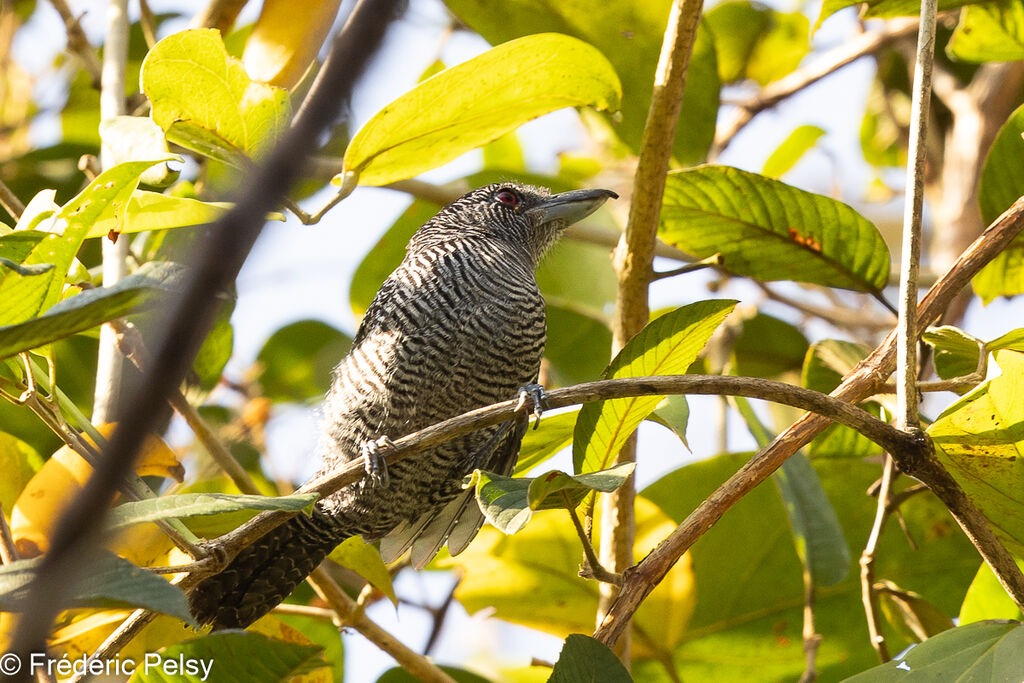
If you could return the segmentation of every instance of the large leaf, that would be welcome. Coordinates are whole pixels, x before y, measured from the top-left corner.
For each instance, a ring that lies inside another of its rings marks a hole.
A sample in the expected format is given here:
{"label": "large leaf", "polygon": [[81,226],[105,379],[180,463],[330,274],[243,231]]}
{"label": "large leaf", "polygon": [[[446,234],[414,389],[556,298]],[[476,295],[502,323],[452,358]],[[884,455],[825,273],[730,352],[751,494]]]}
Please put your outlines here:
{"label": "large leaf", "polygon": [[431,77],[384,108],[361,128],[346,149],[343,173],[334,179],[338,184],[382,185],[413,176],[441,165],[474,148],[500,137],[527,121],[560,108],[585,106],[613,110],[618,109],[622,90],[613,67],[596,48],[570,36],[549,33],[529,36],[499,45],[484,54]]}
{"label": "large leaf", "polygon": [[975,623],[943,632],[899,655],[891,661],[846,679],[848,683],[920,683],[938,681],[1017,681],[1024,675],[1021,653],[1024,649],[1024,625],[1014,621],[990,621]]}
{"label": "large leaf", "polygon": [[107,321],[152,307],[177,286],[184,270],[181,265],[164,262],[150,262],[113,286],[86,290],[55,305],[42,315],[18,324],[0,327],[0,358],[9,357],[95,327]]}
{"label": "large leaf", "polygon": [[[612,129],[635,153],[639,152],[662,42],[672,0],[646,0],[642,2],[608,2],[600,3],[559,0],[507,0],[497,3],[487,0],[446,0],[446,6],[493,45],[530,34],[554,31],[574,36],[593,45],[609,59],[621,79],[623,93],[621,119],[612,121]],[[715,119],[719,105],[719,84],[712,34],[701,23],[688,67],[682,106],[672,154],[680,164],[690,165],[703,162],[714,137]]]}
{"label": "large leaf", "polygon": [[530,520],[534,511],[567,507],[566,496],[570,506],[578,505],[588,493],[595,491],[610,492],[620,487],[634,471],[635,463],[621,463],[609,469],[572,476],[560,471],[551,471],[536,477],[513,478],[479,470],[474,471],[467,485],[476,487],[476,497],[482,511],[489,522],[506,534],[514,534],[520,531]]}
{"label": "large leaf", "polygon": [[[760,486],[746,495],[706,532],[688,553],[695,572],[697,605],[672,659],[682,680],[709,681],[763,681],[798,680],[805,665],[802,634],[803,575],[781,498],[769,487]],[[955,615],[965,591],[977,568],[977,555],[968,541],[958,532],[944,507],[928,493],[913,497],[901,506],[901,515],[917,547],[910,546],[900,525],[891,522],[882,532],[876,557],[875,573],[923,596],[949,615]],[[814,608],[817,632],[823,636],[816,663],[820,680],[838,681],[878,662],[865,634],[859,574],[852,560],[848,577],[837,585],[816,591]],[[849,548],[864,548],[875,510],[874,502],[863,493],[878,476],[878,465],[850,459],[817,460],[815,466],[822,485],[837,514]],[[746,455],[724,455],[690,465],[669,474],[645,489],[641,495],[654,501],[678,523],[748,460]],[[636,680],[664,680],[660,662],[640,662],[633,667]],[[884,624],[882,628],[892,652],[899,652],[909,641]],[[913,483],[900,478],[897,491]]]}
{"label": "large leaf", "polygon": [[275,401],[300,403],[323,397],[330,385],[331,370],[348,351],[352,340],[348,335],[321,321],[313,320],[301,320],[278,329],[266,342],[256,358],[262,369],[258,378],[265,396]]}
{"label": "large leaf", "polygon": [[586,683],[592,681],[606,683],[633,683],[629,673],[615,654],[604,644],[591,637],[580,634],[571,634],[566,640],[552,671],[547,683]]}
{"label": "large leaf", "polygon": [[321,46],[332,26],[341,0],[270,0],[263,3],[259,17],[246,42],[242,59],[247,72],[254,80],[289,89],[297,85],[316,59]]}
{"label": "large leaf", "polygon": [[986,382],[946,409],[927,430],[936,447],[936,455],[993,525],[995,531],[1017,556],[1024,555],[1024,432],[1024,405],[1020,400],[1024,387],[1024,353],[1000,349],[994,356],[1003,374]]}
{"label": "large leaf", "polygon": [[[979,188],[979,200],[983,221],[989,225],[1020,196],[1024,194],[1024,169],[1019,161],[1024,152],[1024,104],[1012,113],[995,138],[983,165]],[[1019,236],[975,276],[972,282],[975,291],[986,304],[999,296],[1010,296],[1024,292],[1024,238]]]}
{"label": "large leaf", "polygon": [[[1003,587],[987,563],[982,562],[974,579],[971,583],[960,609],[958,625],[963,625],[989,619],[1012,619],[1021,620],[1024,614]],[[1024,561],[1016,560],[1018,567],[1024,569]]]}
{"label": "large leaf", "polygon": [[668,174],[658,234],[665,241],[702,259],[720,253],[726,270],[761,280],[791,280],[868,292],[878,292],[886,285],[889,272],[889,254],[882,237],[874,226],[849,206],[827,197],[807,192],[759,175],[724,166],[707,166]]}
{"label": "large leaf", "polygon": [[125,219],[126,206],[142,175],[147,169],[170,158],[166,157],[148,161],[127,162],[113,166],[99,175],[77,195],[64,205],[56,215],[59,233],[51,234],[40,240],[25,257],[20,265],[51,264],[53,268],[38,275],[25,275],[0,267],[0,299],[6,303],[0,310],[0,325],[11,325],[33,318],[57,302],[67,273],[72,261],[92,227],[98,221],[112,219],[113,229],[118,232]]}
{"label": "large leaf", "polygon": [[[256,633],[245,631],[226,631],[208,635],[165,648],[156,653],[149,667],[139,667],[129,680],[133,683],[233,683],[240,681],[255,683],[283,683],[312,670],[324,666],[320,646],[285,642]],[[147,654],[146,662],[151,661],[151,655]],[[185,665],[192,665],[185,671]]]}
{"label": "large leaf", "polygon": [[1020,0],[1003,0],[1005,1],[977,4],[966,7],[962,14],[946,49],[948,54],[957,60],[971,62],[1004,61],[1015,61],[1024,59],[1024,3]]}
{"label": "large leaf", "polygon": [[[690,366],[713,333],[737,303],[732,300],[707,300],[684,306],[653,321],[625,345],[605,371],[604,376],[610,378],[681,374]],[[611,400],[588,404],[581,409],[574,434],[573,457],[575,472],[590,472],[607,468],[637,425],[653,411],[664,396],[646,396]]]}
{"label": "large leaf", "polygon": [[[69,604],[79,607],[109,607],[116,606],[141,607],[176,617],[190,624],[193,622],[184,593],[160,576],[152,574],[109,552],[104,551],[89,558],[70,592]],[[0,611],[20,611],[22,602],[35,575],[40,559],[18,561],[0,568]]]}
{"label": "large leaf", "polygon": [[198,200],[136,189],[129,200],[123,222],[116,222],[113,216],[100,217],[92,226],[85,237],[90,238],[107,236],[111,231],[130,234],[151,230],[158,230],[207,224],[213,222],[232,206],[228,203],[218,202],[203,202]]}
{"label": "large leaf", "polygon": [[142,65],[141,86],[152,104],[152,120],[164,130],[168,140],[195,152],[228,163],[245,166],[247,158],[256,157],[274,141],[289,121],[290,109],[287,91],[250,80],[240,61],[228,55],[218,31],[210,29],[195,29],[174,34],[160,41],[151,49]]}

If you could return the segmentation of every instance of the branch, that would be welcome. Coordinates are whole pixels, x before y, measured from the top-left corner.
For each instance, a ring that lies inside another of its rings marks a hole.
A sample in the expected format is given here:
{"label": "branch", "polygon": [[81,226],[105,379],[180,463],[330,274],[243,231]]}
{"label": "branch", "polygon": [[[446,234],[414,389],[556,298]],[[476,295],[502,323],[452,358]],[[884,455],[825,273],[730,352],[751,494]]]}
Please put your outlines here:
{"label": "branch", "polygon": [[224,35],[230,30],[242,8],[246,5],[248,0],[211,0],[209,4],[194,16],[190,24],[190,28],[216,28]]}
{"label": "branch", "polygon": [[56,9],[64,23],[67,36],[68,49],[78,57],[83,67],[90,77],[93,87],[98,90],[101,88],[102,76],[102,68],[94,50],[79,23],[78,19],[73,13],[65,0],[50,0],[50,4]]}
{"label": "branch", "polygon": [[[643,133],[627,225],[613,256],[618,283],[612,329],[612,354],[621,350],[649,321],[648,289],[653,277],[653,262],[660,211],[690,59],[704,0],[674,0],[671,6],[654,80],[652,95]],[[613,573],[620,572],[632,564],[635,527],[635,482],[632,475],[622,487],[604,497],[601,540],[601,559],[604,566]],[[618,591],[614,584],[601,583],[597,620],[601,621]],[[636,458],[636,436],[634,432],[616,456],[616,462],[634,462]],[[629,646],[627,640],[617,654],[629,666]]]}
{"label": "branch", "polygon": [[[649,555],[638,565],[625,573],[622,592],[606,618],[595,632],[595,637],[607,644],[616,641],[628,623],[628,618],[686,550],[734,504],[777,469],[783,461],[825,429],[831,421],[823,415],[805,414],[752,459],[702,503]],[[956,261],[928,292],[918,307],[919,331],[935,322],[952,299],[980,269],[1005,248],[1024,228],[1024,198],[1020,198],[990,226]],[[831,396],[842,401],[858,402],[875,393],[894,369],[895,332],[891,332],[872,353],[847,375]],[[1002,561],[995,573],[1014,573]]]}
{"label": "branch", "polygon": [[19,220],[25,209],[24,205],[20,200],[0,178],[0,207],[7,211],[15,221]]}
{"label": "branch", "polygon": [[861,34],[832,49],[810,64],[794,71],[782,78],[767,85],[752,97],[740,103],[727,119],[717,129],[710,157],[716,157],[751,119],[763,110],[773,107],[783,100],[797,93],[830,74],[860,58],[878,51],[898,39],[911,34],[919,23],[915,17],[888,20],[879,30]]}
{"label": "branch", "polygon": [[44,557],[28,592],[26,610],[13,637],[10,650],[24,659],[33,651],[41,651],[54,617],[64,604],[67,590],[80,565],[76,558],[96,543],[108,506],[123,473],[129,469],[146,435],[160,415],[168,392],[181,382],[220,303],[216,294],[231,284],[264,224],[266,215],[293,184],[302,170],[306,150],[312,149],[319,134],[333,122],[378,44],[398,4],[397,0],[359,0],[342,31],[335,37],[329,57],[311,89],[308,102],[269,156],[243,188],[233,207],[212,225],[196,253],[195,266],[164,327],[152,364],[126,402],[123,418],[109,442],[98,468],[57,525],[50,551]]}

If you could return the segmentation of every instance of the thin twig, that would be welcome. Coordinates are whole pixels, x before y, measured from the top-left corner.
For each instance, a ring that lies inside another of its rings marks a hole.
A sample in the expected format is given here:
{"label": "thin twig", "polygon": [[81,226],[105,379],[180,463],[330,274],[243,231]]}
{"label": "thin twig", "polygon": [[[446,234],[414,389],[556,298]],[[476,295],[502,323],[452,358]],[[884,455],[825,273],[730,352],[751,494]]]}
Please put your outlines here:
{"label": "thin twig", "polygon": [[310,576],[310,582],[319,595],[324,599],[337,614],[342,623],[353,628],[379,648],[393,657],[404,669],[418,680],[433,683],[456,683],[453,679],[424,656],[412,650],[403,644],[359,610],[356,604],[325,571],[318,567]]}
{"label": "thin twig", "polygon": [[816,664],[816,658],[822,637],[816,630],[814,609],[815,603],[815,587],[809,565],[805,562],[802,571],[804,591],[803,624],[802,634],[805,657],[805,667],[800,679],[800,683],[811,683],[816,680],[817,675]]}
{"label": "thin twig", "polygon": [[50,4],[56,9],[64,23],[67,36],[68,49],[79,58],[83,67],[88,74],[95,89],[100,90],[102,79],[102,68],[95,51],[89,41],[77,18],[74,14],[65,0],[50,0]]}
{"label": "thin twig", "polygon": [[621,585],[622,578],[620,574],[609,571],[602,566],[578,516],[574,505],[566,492],[562,490],[562,496],[565,503],[565,507],[572,521],[581,543],[586,560],[586,566],[579,571],[580,576],[615,585]]}
{"label": "thin twig", "polygon": [[79,568],[76,558],[96,542],[110,500],[159,414],[170,389],[180,384],[220,303],[216,295],[233,281],[265,222],[265,217],[298,178],[307,149],[312,149],[320,133],[334,120],[381,39],[398,4],[395,0],[359,0],[332,46],[331,54],[311,89],[306,105],[266,160],[246,183],[232,208],[213,224],[200,247],[193,271],[173,307],[155,349],[154,360],[125,405],[124,414],[104,453],[105,457],[56,527],[50,552],[45,555],[26,597],[27,608],[11,641],[11,651],[23,659],[42,648],[56,614],[63,607],[67,589]]}
{"label": "thin twig", "polygon": [[19,560],[20,557],[14,542],[12,533],[6,519],[2,504],[0,504],[0,565],[8,565]]}
{"label": "thin twig", "polygon": [[881,616],[878,595],[874,588],[875,579],[874,572],[875,553],[886,521],[890,512],[892,479],[895,475],[895,463],[888,454],[885,459],[874,520],[868,540],[863,551],[859,562],[861,569],[860,575],[862,600],[868,627],[870,644],[876,651],[882,663],[890,660],[890,656],[887,645],[881,630]]}
{"label": "thin twig", "polygon": [[427,605],[422,605],[421,608],[426,610],[433,616],[433,622],[430,633],[423,649],[424,656],[428,656],[431,652],[438,642],[444,626],[445,621],[450,612],[450,608],[454,601],[456,592],[461,582],[462,578],[461,574],[457,574],[457,577],[442,603],[436,607],[432,607]]}
{"label": "thin twig", "polygon": [[[830,423],[828,417],[807,413],[784,431],[706,499],[650,554],[638,565],[625,572],[622,592],[606,618],[595,632],[595,637],[605,643],[614,643],[626,628],[629,619],[644,599],[692,544],[716,522],[730,507],[767,478],[791,455],[824,430]],[[919,305],[918,315],[920,331],[937,321],[949,303],[970,281],[973,276],[1024,230],[1024,198],[1020,198],[1006,211],[965,251],[928,292]],[[1024,602],[1024,578],[1009,555],[967,498],[965,504],[970,520],[954,512],[958,522],[982,553],[1003,585],[1020,602]],[[880,345],[847,375],[831,396],[846,401],[857,402],[872,396],[893,371],[895,363],[895,332],[891,332]],[[941,497],[944,503],[958,505],[966,496],[956,496],[953,488],[951,496],[944,490]],[[926,482],[934,491],[938,482]]]}
{"label": "thin twig", "polygon": [[25,206],[20,200],[0,178],[0,206],[10,214],[15,221],[19,220],[24,212]]}
{"label": "thin twig", "polygon": [[714,255],[669,271],[655,272],[651,279],[655,281],[704,269],[723,265],[723,257],[719,252]]}
{"label": "thin twig", "polygon": [[717,128],[711,158],[717,157],[736,135],[758,113],[774,106],[783,100],[801,91],[819,80],[864,56],[876,52],[896,40],[913,33],[918,24],[918,19],[902,18],[887,21],[879,30],[861,34],[832,49],[813,62],[764,87],[754,96],[738,105],[728,118]]}

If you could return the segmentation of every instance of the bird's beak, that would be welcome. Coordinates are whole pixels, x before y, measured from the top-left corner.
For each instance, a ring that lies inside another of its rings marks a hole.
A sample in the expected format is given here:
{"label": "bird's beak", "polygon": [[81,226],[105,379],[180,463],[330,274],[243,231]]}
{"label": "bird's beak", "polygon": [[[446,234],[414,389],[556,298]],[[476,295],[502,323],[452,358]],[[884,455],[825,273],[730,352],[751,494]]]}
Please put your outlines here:
{"label": "bird's beak", "polygon": [[567,225],[577,222],[595,211],[609,198],[619,198],[615,192],[605,189],[584,189],[560,193],[548,197],[541,203],[529,209],[524,213],[531,217],[538,217],[537,224],[544,224],[557,220],[565,220]]}

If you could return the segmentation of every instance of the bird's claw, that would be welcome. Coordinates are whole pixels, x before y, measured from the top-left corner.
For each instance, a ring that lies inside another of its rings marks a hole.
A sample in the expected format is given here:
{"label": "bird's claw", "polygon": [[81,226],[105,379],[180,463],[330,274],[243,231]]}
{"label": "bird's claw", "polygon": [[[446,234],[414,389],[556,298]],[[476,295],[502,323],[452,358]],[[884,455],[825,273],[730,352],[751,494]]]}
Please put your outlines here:
{"label": "bird's claw", "polygon": [[385,435],[374,441],[367,441],[362,446],[362,457],[365,469],[372,487],[381,488],[388,486],[389,478],[387,466],[382,454],[388,448],[393,446],[391,439]]}
{"label": "bird's claw", "polygon": [[520,387],[518,395],[518,401],[515,409],[517,412],[521,410],[526,406],[528,401],[532,407],[532,413],[536,419],[534,423],[534,429],[538,428],[541,417],[546,406],[547,397],[543,386],[535,383],[530,383]]}

